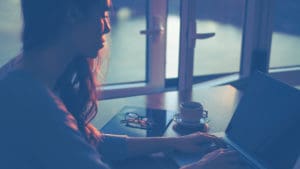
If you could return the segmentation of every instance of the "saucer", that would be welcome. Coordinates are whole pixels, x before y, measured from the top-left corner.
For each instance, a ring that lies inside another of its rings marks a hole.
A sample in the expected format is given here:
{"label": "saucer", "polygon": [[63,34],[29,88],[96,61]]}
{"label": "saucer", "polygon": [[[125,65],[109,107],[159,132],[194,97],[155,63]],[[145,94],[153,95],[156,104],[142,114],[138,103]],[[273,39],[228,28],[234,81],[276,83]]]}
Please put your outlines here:
{"label": "saucer", "polygon": [[206,118],[202,118],[198,121],[200,122],[186,122],[182,120],[180,113],[178,113],[174,115],[173,119],[175,123],[179,126],[184,127],[182,128],[193,129],[203,129],[203,127],[207,125],[208,121],[208,119]]}
{"label": "saucer", "polygon": [[181,119],[181,115],[182,114],[178,113],[174,115],[173,119],[176,123],[181,125],[183,126],[196,127],[201,126],[209,121],[208,120],[207,118],[202,118],[197,122],[189,122],[183,121],[182,117]]}
{"label": "saucer", "polygon": [[184,127],[190,127],[194,128],[203,126],[204,123],[198,122],[200,123],[191,123],[181,121],[179,122],[174,121],[179,125],[180,125]]}

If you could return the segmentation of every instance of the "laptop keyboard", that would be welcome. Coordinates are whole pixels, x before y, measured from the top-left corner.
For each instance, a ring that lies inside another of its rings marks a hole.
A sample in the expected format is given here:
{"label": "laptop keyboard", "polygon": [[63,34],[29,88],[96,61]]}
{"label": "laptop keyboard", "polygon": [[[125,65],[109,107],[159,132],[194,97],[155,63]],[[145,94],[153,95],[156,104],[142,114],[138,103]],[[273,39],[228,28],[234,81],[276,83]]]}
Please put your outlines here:
{"label": "laptop keyboard", "polygon": [[[201,154],[201,152],[194,154],[183,153],[177,152],[172,152],[174,153],[169,153],[168,156],[172,158],[179,167],[195,162],[199,160],[209,152],[204,153],[203,151]],[[213,143],[209,145],[211,149],[210,152],[221,148],[235,150],[235,148],[230,145],[223,140],[219,139],[218,142]],[[243,158],[246,165],[242,167],[244,168],[242,169],[259,169],[256,167],[248,160],[242,154],[242,158]]]}
{"label": "laptop keyboard", "polygon": [[[236,150],[234,147],[224,141],[225,140],[220,139],[215,143],[213,143],[209,146],[213,149],[211,150],[216,150],[221,148],[225,149]],[[246,157],[241,154],[241,156],[246,165],[242,167],[244,168],[242,169],[259,169],[253,165]]]}

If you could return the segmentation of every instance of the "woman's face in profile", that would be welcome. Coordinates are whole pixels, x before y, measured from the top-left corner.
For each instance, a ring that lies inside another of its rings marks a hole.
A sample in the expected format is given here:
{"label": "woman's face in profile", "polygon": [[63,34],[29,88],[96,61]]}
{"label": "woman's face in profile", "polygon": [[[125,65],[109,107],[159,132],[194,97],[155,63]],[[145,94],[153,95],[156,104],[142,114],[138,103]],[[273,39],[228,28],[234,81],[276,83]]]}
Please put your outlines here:
{"label": "woman's face in profile", "polygon": [[100,9],[98,5],[92,6],[86,18],[76,24],[76,26],[73,37],[72,41],[74,42],[75,46],[74,46],[78,51],[80,55],[86,56],[92,58],[98,57],[97,56],[98,52],[102,47],[103,49],[105,41],[105,37],[104,35],[110,32],[110,26],[108,12],[106,7],[100,7]]}

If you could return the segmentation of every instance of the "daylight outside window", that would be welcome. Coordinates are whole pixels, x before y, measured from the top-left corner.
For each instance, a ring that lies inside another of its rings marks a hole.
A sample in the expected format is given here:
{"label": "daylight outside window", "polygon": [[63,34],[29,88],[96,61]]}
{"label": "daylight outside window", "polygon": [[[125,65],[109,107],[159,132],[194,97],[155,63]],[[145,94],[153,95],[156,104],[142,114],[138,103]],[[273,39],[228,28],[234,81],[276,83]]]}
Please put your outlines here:
{"label": "daylight outside window", "polygon": [[300,55],[299,51],[300,43],[300,23],[299,21],[300,1],[290,0],[274,0],[275,4],[273,22],[273,29],[272,42],[270,60],[270,68],[300,66]]}
{"label": "daylight outside window", "polygon": [[196,41],[196,46],[194,52],[194,76],[216,74],[222,73],[226,73],[239,72],[240,68],[240,62],[242,45],[243,29],[245,9],[245,0],[200,0],[196,2],[196,21],[197,33],[215,33],[215,36],[207,39],[200,39]]}
{"label": "daylight outside window", "polygon": [[21,43],[21,35],[22,23],[20,5],[20,0],[1,0],[0,3],[0,67],[2,66],[6,63],[11,59],[18,55],[21,51],[22,44]]}
{"label": "daylight outside window", "polygon": [[142,82],[146,81],[146,37],[140,34],[140,31],[146,29],[146,0],[134,1],[114,0],[113,10],[111,13],[111,24],[112,28],[107,45],[109,45],[109,59],[108,63],[104,61],[108,65],[104,65],[106,70],[102,70],[106,72],[104,84],[109,84],[135,82],[139,81]]}

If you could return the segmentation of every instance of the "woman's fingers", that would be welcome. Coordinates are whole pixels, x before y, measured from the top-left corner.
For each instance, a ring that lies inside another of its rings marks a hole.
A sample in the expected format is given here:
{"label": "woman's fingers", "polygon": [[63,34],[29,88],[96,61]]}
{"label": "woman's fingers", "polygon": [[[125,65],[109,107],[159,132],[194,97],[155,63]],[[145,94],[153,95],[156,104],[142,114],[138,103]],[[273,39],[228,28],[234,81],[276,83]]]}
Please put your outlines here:
{"label": "woman's fingers", "polygon": [[208,169],[217,167],[221,167],[225,169],[244,169],[247,165],[243,158],[242,157],[239,153],[233,150],[225,149],[218,149],[208,154],[201,159],[198,163],[204,168],[208,168]]}
{"label": "woman's fingers", "polygon": [[219,148],[219,143],[215,143],[218,139],[216,136],[205,133],[199,132],[197,132],[192,134],[184,136],[183,137],[181,140],[181,144],[180,142],[181,147],[177,147],[178,150],[182,150],[184,152],[188,152],[192,153],[199,152],[207,153],[215,150]]}
{"label": "woman's fingers", "polygon": [[227,148],[227,147],[226,143],[219,138],[213,135],[201,132],[195,132],[197,133],[190,134],[182,137],[179,142],[181,144],[177,145],[176,146],[176,150],[189,153],[201,152],[205,154],[216,150],[222,148]]}
{"label": "woman's fingers", "polygon": [[187,165],[188,166],[182,167],[185,169],[214,169],[218,168],[227,169],[249,169],[248,166],[248,165],[239,153],[233,150],[225,149],[218,149],[204,156],[202,159],[195,163]]}
{"label": "woman's fingers", "polygon": [[216,146],[218,148],[227,148],[227,146],[225,142],[218,137],[217,136],[206,133],[201,132],[198,132],[194,134],[197,135],[202,138],[199,138],[199,139],[202,143],[206,143],[208,142],[212,144],[211,146]]}

